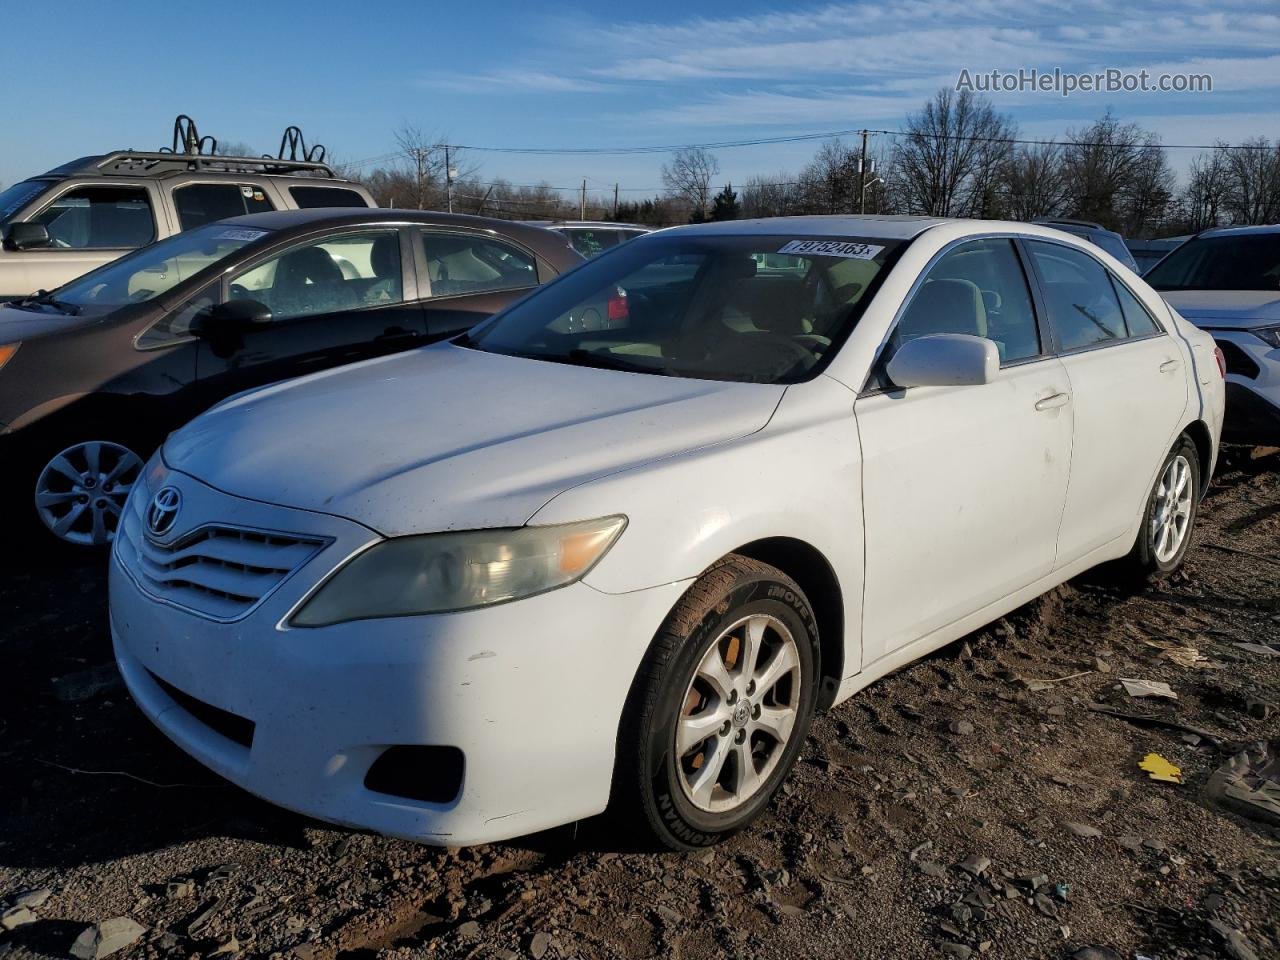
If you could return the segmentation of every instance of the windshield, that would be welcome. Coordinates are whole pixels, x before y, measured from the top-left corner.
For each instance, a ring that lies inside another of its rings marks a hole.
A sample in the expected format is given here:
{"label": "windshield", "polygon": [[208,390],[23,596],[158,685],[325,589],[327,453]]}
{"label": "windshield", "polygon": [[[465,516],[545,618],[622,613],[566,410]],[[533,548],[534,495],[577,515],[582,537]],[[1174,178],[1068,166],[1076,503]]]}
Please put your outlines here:
{"label": "windshield", "polygon": [[622,245],[565,275],[461,338],[462,344],[491,352],[566,363],[682,377],[762,383],[788,383],[808,379],[838,348],[857,321],[901,242],[881,239],[654,235]]}
{"label": "windshield", "polygon": [[28,180],[13,184],[0,192],[0,224],[5,223],[12,215],[46,189],[55,181],[48,180]]}
{"label": "windshield", "polygon": [[1241,290],[1280,291],[1280,233],[1209,236],[1190,240],[1172,252],[1148,272],[1144,279],[1158,291],[1194,290]]}
{"label": "windshield", "polygon": [[269,232],[259,228],[239,227],[222,224],[210,224],[150,245],[72,281],[56,291],[57,304],[78,307],[116,307],[151,300],[249,243],[266,236]]}

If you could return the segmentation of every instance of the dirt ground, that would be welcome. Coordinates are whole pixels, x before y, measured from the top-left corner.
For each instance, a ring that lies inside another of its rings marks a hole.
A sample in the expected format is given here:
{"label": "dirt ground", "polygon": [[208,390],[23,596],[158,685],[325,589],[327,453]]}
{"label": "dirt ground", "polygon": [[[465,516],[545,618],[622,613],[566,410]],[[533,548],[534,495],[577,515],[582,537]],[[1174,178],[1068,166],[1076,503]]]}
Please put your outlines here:
{"label": "dirt ground", "polygon": [[[1208,786],[1215,769],[1252,745],[1255,760],[1280,734],[1280,455],[1233,450],[1203,506],[1198,540],[1183,574],[1133,595],[1094,576],[1073,583],[885,680],[818,719],[798,765],[770,813],[754,827],[710,852],[688,856],[635,852],[605,824],[587,823],[508,844],[452,851],[335,829],[275,809],[216,779],[167,742],[134,708],[114,673],[105,622],[105,575],[98,567],[0,574],[0,921],[0,958],[67,957],[77,937],[92,924],[124,916],[147,929],[116,957],[420,958],[895,958],[1280,958],[1280,827],[1223,805]],[[1166,681],[1179,699],[1131,698],[1118,678]],[[1182,784],[1152,780],[1138,765],[1151,752],[1181,768]],[[1159,726],[1091,709],[1092,705],[1184,726]]]}

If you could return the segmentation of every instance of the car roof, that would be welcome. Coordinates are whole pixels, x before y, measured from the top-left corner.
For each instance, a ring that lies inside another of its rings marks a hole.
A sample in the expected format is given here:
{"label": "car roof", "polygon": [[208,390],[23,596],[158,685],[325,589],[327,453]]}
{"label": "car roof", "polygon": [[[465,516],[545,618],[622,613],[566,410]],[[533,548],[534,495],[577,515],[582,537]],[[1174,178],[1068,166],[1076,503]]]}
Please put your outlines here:
{"label": "car roof", "polygon": [[1196,236],[1201,237],[1213,236],[1262,235],[1280,233],[1280,224],[1241,226],[1212,228],[1201,232]]}
{"label": "car roof", "polygon": [[548,250],[571,249],[566,238],[552,231],[510,220],[413,209],[336,207],[277,210],[229,218],[218,222],[266,229],[277,234],[291,232],[305,233],[322,227],[385,223],[411,223],[447,227],[452,226],[498,233],[515,239],[543,253]]}
{"label": "car roof", "polygon": [[871,237],[887,239],[911,239],[931,228],[943,224],[961,222],[954,219],[905,215],[827,215],[823,216],[802,216],[720,221],[668,228],[658,233],[678,232],[700,235],[715,235],[738,236],[750,235],[858,237]]}

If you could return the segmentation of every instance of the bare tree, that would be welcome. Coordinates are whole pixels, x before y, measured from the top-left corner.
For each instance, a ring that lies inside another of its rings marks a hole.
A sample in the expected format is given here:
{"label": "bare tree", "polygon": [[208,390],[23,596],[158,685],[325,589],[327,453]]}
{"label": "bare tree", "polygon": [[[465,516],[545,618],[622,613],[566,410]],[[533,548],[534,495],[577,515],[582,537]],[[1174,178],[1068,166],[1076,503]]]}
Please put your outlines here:
{"label": "bare tree", "polygon": [[958,93],[942,87],[919,112],[908,116],[894,158],[894,189],[901,202],[913,211],[940,216],[974,215],[985,212],[995,195],[994,183],[1010,151],[1017,130],[1009,118],[995,111],[990,101],[967,90]]}
{"label": "bare tree", "polygon": [[680,148],[674,153],[670,162],[663,165],[661,174],[663,183],[669,195],[688,206],[694,219],[702,219],[706,216],[710,199],[710,187],[712,179],[719,173],[719,163],[714,155],[700,147]]}
{"label": "bare tree", "polygon": [[404,198],[400,204],[420,209],[442,208],[446,203],[449,174],[447,167],[455,171],[452,177],[454,182],[473,179],[478,171],[478,165],[468,161],[460,149],[447,147],[445,137],[426,132],[415,125],[405,123],[393,134],[396,144],[403,157],[401,166],[412,180],[411,195]]}
{"label": "bare tree", "polygon": [[1002,176],[1005,209],[1010,218],[1018,220],[1031,220],[1060,213],[1066,199],[1066,184],[1062,161],[1062,151],[1059,145],[1051,141],[1045,143],[1021,146],[1012,152],[1005,165]]}
{"label": "bare tree", "polygon": [[1099,222],[1108,228],[1135,235],[1148,232],[1165,218],[1171,200],[1174,178],[1158,136],[1133,123],[1122,124],[1109,110],[1103,117],[1086,128],[1068,131],[1068,142],[1064,146],[1063,160],[1068,192],[1067,208],[1072,215]]}
{"label": "bare tree", "polygon": [[846,144],[836,137],[823,143],[813,158],[800,173],[797,187],[801,212],[818,214],[857,213],[860,151]]}
{"label": "bare tree", "polygon": [[1280,221],[1280,141],[1274,147],[1266,137],[1258,137],[1243,142],[1238,149],[1219,149],[1221,174],[1225,184],[1225,203],[1233,222],[1244,224],[1264,224]]}
{"label": "bare tree", "polygon": [[780,172],[770,175],[753,177],[747,181],[741,192],[742,215],[746,218],[774,217],[792,215],[798,211],[797,185],[793,174],[786,172]]}

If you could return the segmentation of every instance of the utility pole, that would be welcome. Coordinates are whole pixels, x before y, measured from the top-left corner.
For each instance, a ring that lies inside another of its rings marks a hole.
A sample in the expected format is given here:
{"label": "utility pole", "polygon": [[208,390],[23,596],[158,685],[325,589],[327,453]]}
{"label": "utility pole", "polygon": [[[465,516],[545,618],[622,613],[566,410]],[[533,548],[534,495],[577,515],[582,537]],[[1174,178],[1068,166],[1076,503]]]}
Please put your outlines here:
{"label": "utility pole", "polygon": [[619,184],[615,183],[613,210],[613,218],[616,223],[618,215],[619,191]]}
{"label": "utility pole", "polygon": [[452,191],[453,181],[453,171],[450,164],[450,149],[448,144],[444,144],[445,155],[446,179],[447,211],[453,213],[453,195]]}
{"label": "utility pole", "polygon": [[859,214],[865,214],[866,172],[867,161],[868,131],[864,128],[861,132],[861,151],[859,165]]}
{"label": "utility pole", "polygon": [[586,194],[587,182],[584,177],[582,184],[580,206],[580,219],[585,220],[585,214]]}

